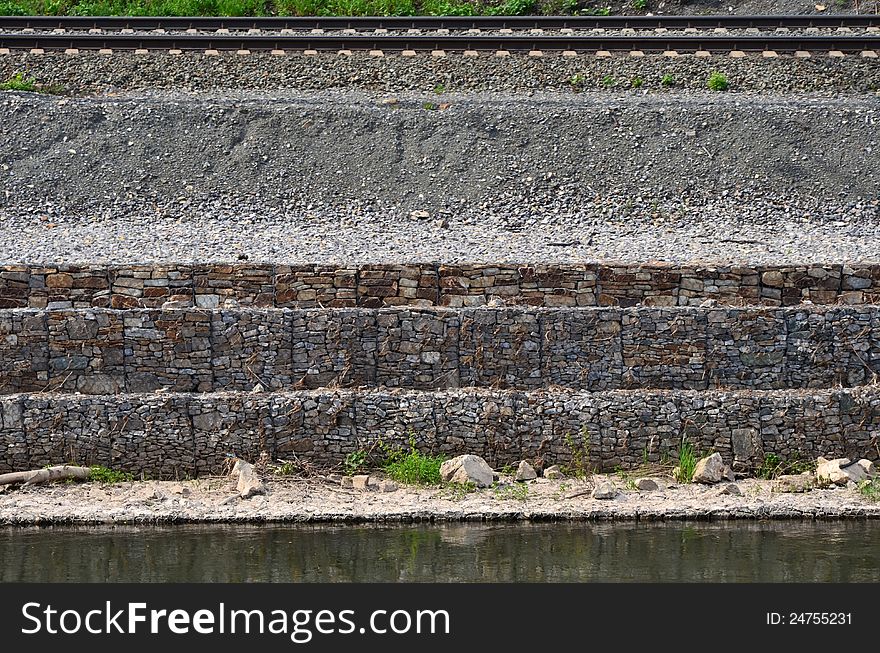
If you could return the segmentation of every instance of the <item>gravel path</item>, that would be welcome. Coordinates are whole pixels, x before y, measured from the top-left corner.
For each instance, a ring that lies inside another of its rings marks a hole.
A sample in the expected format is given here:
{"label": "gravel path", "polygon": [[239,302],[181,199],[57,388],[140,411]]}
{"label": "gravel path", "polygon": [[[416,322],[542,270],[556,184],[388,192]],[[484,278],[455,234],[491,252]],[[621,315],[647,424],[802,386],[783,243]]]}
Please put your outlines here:
{"label": "gravel path", "polygon": [[531,261],[629,260],[784,262],[880,260],[880,174],[871,163],[880,138],[880,100],[874,97],[822,98],[695,93],[655,94],[416,94],[382,95],[338,91],[317,93],[229,93],[219,96],[157,93],[74,99],[15,93],[0,95],[0,259],[5,262],[76,261],[114,262],[248,259],[286,262]]}
{"label": "gravel path", "polygon": [[655,492],[628,491],[620,481],[621,493],[614,500],[599,500],[590,498],[591,483],[575,480],[529,482],[527,492],[506,487],[480,490],[462,495],[447,489],[403,487],[391,492],[350,490],[322,480],[290,479],[269,480],[269,494],[245,500],[229,498],[235,495],[234,482],[224,478],[178,482],[138,482],[108,486],[91,483],[71,485],[39,486],[0,493],[0,525],[71,523],[249,522],[286,521],[311,522],[339,522],[581,520],[782,519],[805,518],[880,518],[880,504],[870,502],[851,489],[814,490],[800,495],[771,492],[771,482],[749,479],[738,482],[742,496],[720,495],[720,486],[675,485],[658,478],[662,490]]}

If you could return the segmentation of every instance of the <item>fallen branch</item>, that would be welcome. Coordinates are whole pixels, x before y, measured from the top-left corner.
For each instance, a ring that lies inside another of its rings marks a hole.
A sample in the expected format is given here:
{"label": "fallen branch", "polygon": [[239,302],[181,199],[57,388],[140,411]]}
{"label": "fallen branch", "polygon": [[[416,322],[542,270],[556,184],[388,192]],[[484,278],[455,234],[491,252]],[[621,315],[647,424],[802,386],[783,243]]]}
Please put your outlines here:
{"label": "fallen branch", "polygon": [[63,465],[34,470],[10,473],[0,475],[0,485],[6,485],[22,483],[26,486],[40,483],[51,482],[65,479],[88,480],[90,473],[90,468],[77,466]]}

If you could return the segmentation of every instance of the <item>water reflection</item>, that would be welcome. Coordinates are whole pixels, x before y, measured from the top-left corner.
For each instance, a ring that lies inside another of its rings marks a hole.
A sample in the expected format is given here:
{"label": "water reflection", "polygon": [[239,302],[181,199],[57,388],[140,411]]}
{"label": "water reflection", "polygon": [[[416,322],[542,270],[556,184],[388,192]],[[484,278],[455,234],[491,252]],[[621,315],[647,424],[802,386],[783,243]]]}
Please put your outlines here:
{"label": "water reflection", "polygon": [[0,582],[92,581],[97,582],[224,581],[342,582],[385,581],[423,582],[704,581],[735,582],[879,582],[880,574],[877,543],[880,539],[880,522],[740,522],[728,524],[684,523],[657,524],[473,525],[374,527],[358,525],[328,526],[221,526],[0,528]]}

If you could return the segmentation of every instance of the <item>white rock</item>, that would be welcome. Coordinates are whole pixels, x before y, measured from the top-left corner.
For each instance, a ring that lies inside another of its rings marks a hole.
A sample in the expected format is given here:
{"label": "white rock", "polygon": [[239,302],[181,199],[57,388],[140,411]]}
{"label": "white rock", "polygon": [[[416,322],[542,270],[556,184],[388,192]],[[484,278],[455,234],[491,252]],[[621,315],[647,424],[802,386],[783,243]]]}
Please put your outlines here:
{"label": "white rock", "polygon": [[537,474],[534,468],[526,461],[520,461],[517,468],[515,476],[515,481],[527,481],[537,478]]}
{"label": "white rock", "polygon": [[430,212],[423,210],[415,210],[410,213],[410,217],[418,219],[428,219],[430,216]]}
{"label": "white rock", "polygon": [[259,478],[253,465],[240,459],[236,459],[231,474],[233,478],[237,478],[237,490],[240,497],[245,499],[258,494],[265,494],[266,488],[262,480]]}
{"label": "white rock", "polygon": [[562,471],[559,465],[553,465],[543,470],[543,477],[547,479],[554,480],[561,479],[565,478],[565,474]]}
{"label": "white rock", "polygon": [[848,458],[841,458],[828,460],[820,456],[817,460],[816,478],[818,485],[827,485],[831,484],[845,486],[848,482],[852,481],[856,483],[866,479],[868,475],[864,467],[859,463],[852,464],[852,461]]}
{"label": "white rock", "polygon": [[493,469],[480,457],[475,455],[467,454],[445,461],[441,466],[440,472],[442,480],[446,482],[466,484],[473,483],[478,487],[490,487],[493,482]]}
{"label": "white rock", "polygon": [[698,461],[693,475],[692,482],[699,483],[717,483],[722,480],[725,466],[720,455],[716,452]]}
{"label": "white rock", "polygon": [[591,494],[592,498],[602,500],[614,499],[617,496],[618,492],[617,488],[609,481],[602,481],[593,490]]}
{"label": "white rock", "polygon": [[865,459],[860,459],[856,464],[862,468],[868,478],[873,478],[878,474],[877,469],[875,465],[872,461]]}
{"label": "white rock", "polygon": [[352,485],[354,489],[362,490],[373,489],[370,486],[370,475],[353,475],[352,478]]}

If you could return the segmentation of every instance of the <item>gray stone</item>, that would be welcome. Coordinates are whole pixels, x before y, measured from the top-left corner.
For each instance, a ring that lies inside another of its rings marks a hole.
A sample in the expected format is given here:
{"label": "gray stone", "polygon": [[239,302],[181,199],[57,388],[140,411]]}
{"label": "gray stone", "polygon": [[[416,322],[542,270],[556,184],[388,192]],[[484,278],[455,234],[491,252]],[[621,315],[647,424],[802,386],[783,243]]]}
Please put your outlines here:
{"label": "gray stone", "polygon": [[659,485],[653,480],[649,478],[640,478],[635,481],[635,484],[638,490],[647,492],[659,490]]}
{"label": "gray stone", "polygon": [[591,494],[592,499],[605,500],[614,499],[618,494],[618,489],[609,481],[602,481],[594,488]]}
{"label": "gray stone", "polygon": [[728,483],[721,488],[718,493],[719,495],[742,496],[742,491],[738,484],[734,483]]}
{"label": "gray stone", "polygon": [[398,490],[398,484],[392,480],[388,479],[384,479],[378,482],[377,488],[381,492],[393,492]]}
{"label": "gray stone", "polygon": [[720,482],[724,476],[724,464],[720,454],[716,452],[698,461],[693,475],[692,482],[710,484]]}
{"label": "gray stone", "polygon": [[562,471],[559,465],[553,465],[543,470],[543,477],[547,479],[553,480],[564,479],[565,475]]}
{"label": "gray stone", "polygon": [[469,453],[446,461],[441,466],[441,479],[445,482],[466,484],[472,483],[479,487],[490,487],[493,482],[493,469],[480,457]]}
{"label": "gray stone", "polygon": [[527,481],[537,478],[537,474],[533,466],[526,461],[520,461],[517,467],[515,478],[516,481]]}
{"label": "gray stone", "polygon": [[774,480],[771,486],[772,491],[784,493],[802,493],[812,490],[816,485],[816,480],[814,475],[808,471],[803,473],[795,475],[784,475],[780,476]]}

